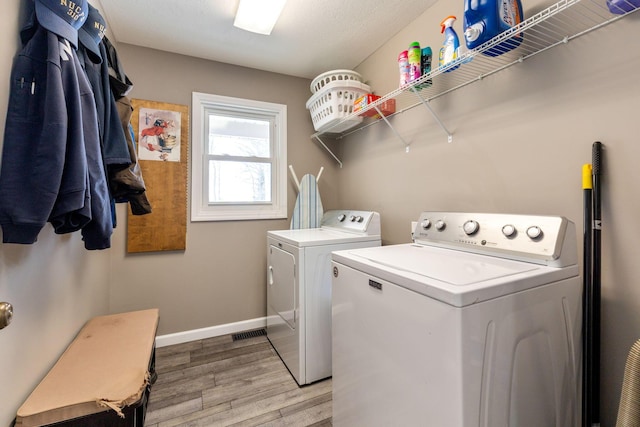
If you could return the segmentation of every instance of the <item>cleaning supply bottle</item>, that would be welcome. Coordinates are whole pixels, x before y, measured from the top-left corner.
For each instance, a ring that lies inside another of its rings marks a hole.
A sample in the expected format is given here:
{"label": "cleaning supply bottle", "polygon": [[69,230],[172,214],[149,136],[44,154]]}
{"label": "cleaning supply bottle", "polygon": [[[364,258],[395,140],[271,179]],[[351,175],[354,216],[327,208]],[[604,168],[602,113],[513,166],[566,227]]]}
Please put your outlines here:
{"label": "cleaning supply bottle", "polygon": [[421,50],[420,46],[418,42],[414,42],[410,44],[408,51],[409,78],[409,82],[412,82],[420,78],[421,74]]}
{"label": "cleaning supply bottle", "polygon": [[[424,75],[431,73],[432,55],[432,51],[431,47],[427,46],[427,47],[421,49],[421,74]],[[421,88],[428,87],[432,85],[432,79],[428,79],[419,85]]]}
{"label": "cleaning supply bottle", "polygon": [[400,78],[400,87],[407,85],[409,82],[409,71],[408,52],[406,49],[399,54],[398,58],[398,62]]}
{"label": "cleaning supply bottle", "polygon": [[[441,22],[441,31],[445,36],[444,41],[439,53],[439,67],[443,67],[456,60],[459,55],[459,39],[453,27],[453,23],[457,20],[455,16],[449,16]],[[444,72],[449,72],[459,67],[457,66],[448,69]]]}
{"label": "cleaning supply bottle", "polygon": [[621,15],[631,11],[639,7],[640,7],[640,0],[606,0],[607,7],[611,13]]}
{"label": "cleaning supply bottle", "polygon": [[[523,21],[523,14],[522,5],[520,0],[465,0],[463,26],[465,30],[464,35],[467,48],[474,49],[505,31],[519,24]],[[520,45],[523,39],[523,32],[514,34],[514,36],[495,46],[482,52],[485,55],[494,57],[500,55],[513,49]]]}

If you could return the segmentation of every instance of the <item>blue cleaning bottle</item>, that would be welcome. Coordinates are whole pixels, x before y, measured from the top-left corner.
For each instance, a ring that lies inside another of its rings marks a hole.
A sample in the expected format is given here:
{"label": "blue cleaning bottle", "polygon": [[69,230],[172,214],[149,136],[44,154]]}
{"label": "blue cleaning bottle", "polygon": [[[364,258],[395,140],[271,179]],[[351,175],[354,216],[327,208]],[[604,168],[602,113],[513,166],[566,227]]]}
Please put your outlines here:
{"label": "blue cleaning bottle", "polygon": [[[465,7],[463,24],[464,30],[464,36],[467,48],[474,49],[505,31],[519,24],[523,21],[523,14],[522,5],[520,0],[465,0]],[[520,32],[501,43],[481,53],[490,56],[498,56],[515,48],[520,45],[523,39],[523,33]]]}
{"label": "blue cleaning bottle", "polygon": [[[441,22],[441,31],[445,36],[444,41],[439,53],[439,67],[443,67],[457,59],[459,55],[459,39],[453,27],[453,23],[457,20],[455,16],[449,16]],[[458,68],[459,64],[444,71],[448,72]]]}

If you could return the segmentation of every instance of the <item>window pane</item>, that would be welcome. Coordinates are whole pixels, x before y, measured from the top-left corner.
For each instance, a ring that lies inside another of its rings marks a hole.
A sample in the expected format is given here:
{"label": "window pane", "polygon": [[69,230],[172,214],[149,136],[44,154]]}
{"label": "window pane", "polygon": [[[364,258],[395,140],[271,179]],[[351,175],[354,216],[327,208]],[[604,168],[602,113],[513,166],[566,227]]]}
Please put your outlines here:
{"label": "window pane", "polygon": [[267,120],[248,119],[211,114],[209,116],[209,135],[208,154],[221,155],[259,157],[270,157],[270,122]]}
{"label": "window pane", "polygon": [[191,221],[207,221],[281,219],[287,218],[287,105],[194,92],[192,96],[193,106],[191,166]]}
{"label": "window pane", "polygon": [[209,193],[208,197],[209,203],[242,202],[271,202],[271,164],[267,163],[227,161],[219,161],[211,160],[209,163]]}

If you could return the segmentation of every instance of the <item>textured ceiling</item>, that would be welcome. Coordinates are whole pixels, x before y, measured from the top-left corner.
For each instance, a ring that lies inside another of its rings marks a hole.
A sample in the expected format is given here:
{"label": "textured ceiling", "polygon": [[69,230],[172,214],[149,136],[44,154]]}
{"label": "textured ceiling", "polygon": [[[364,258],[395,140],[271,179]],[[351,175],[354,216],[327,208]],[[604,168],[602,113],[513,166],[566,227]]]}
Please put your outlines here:
{"label": "textured ceiling", "polygon": [[233,21],[239,0],[89,0],[92,4],[101,9],[116,41],[268,71],[306,78],[312,78],[325,71],[336,69],[353,69],[386,41],[429,7],[434,0],[289,0],[270,36],[255,34],[233,27]]}

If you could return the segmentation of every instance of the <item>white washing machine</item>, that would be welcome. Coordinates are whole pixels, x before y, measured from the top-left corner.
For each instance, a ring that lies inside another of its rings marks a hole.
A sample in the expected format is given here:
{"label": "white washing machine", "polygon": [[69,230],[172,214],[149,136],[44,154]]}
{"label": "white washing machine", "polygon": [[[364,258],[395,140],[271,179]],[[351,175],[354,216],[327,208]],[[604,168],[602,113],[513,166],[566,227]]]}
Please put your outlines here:
{"label": "white washing machine", "polygon": [[323,216],[320,228],[268,231],[267,290],[267,337],[299,385],[307,384],[332,376],[331,348],[331,251],[380,246],[380,216],[377,212],[335,210],[326,212]]}
{"label": "white washing machine", "polygon": [[575,224],[562,217],[466,213],[424,212],[419,218],[414,234],[415,243],[337,252],[333,253],[333,426],[544,427],[580,426],[580,389],[582,288],[577,261]]}

